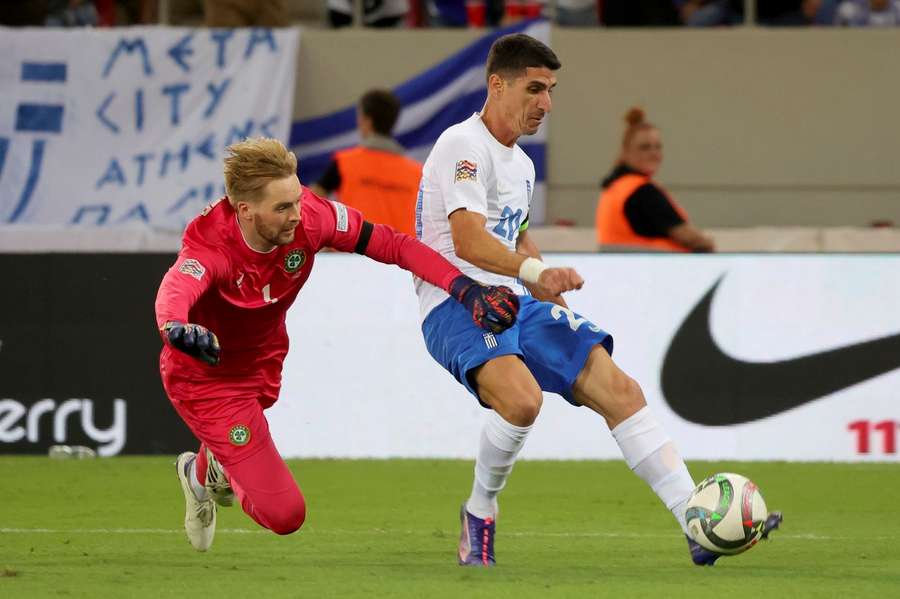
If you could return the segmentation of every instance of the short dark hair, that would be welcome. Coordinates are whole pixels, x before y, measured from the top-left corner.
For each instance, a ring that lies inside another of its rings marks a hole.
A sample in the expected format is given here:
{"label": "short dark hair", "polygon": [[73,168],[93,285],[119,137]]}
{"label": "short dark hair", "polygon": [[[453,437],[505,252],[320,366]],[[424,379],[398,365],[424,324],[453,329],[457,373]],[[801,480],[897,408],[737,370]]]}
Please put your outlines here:
{"label": "short dark hair", "polygon": [[367,92],[360,98],[359,107],[363,115],[371,119],[375,132],[381,135],[390,136],[398,118],[401,106],[398,98],[389,90],[375,89]]}
{"label": "short dark hair", "polygon": [[487,78],[496,73],[506,79],[514,78],[521,75],[528,67],[545,67],[555,71],[561,68],[561,63],[555,54],[547,45],[532,37],[521,33],[502,36],[496,40],[491,47],[487,61]]}

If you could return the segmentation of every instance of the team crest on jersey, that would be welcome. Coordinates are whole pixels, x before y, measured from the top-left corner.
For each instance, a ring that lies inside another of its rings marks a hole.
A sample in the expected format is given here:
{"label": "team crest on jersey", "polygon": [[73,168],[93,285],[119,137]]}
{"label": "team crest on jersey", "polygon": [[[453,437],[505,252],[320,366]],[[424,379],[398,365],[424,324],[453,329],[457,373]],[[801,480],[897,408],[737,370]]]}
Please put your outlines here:
{"label": "team crest on jersey", "polygon": [[244,425],[236,425],[229,430],[228,437],[230,443],[236,446],[243,446],[250,442],[251,436],[250,429]]}
{"label": "team crest on jersey", "polygon": [[304,250],[296,249],[289,252],[285,257],[284,264],[284,268],[287,273],[293,273],[300,269],[306,263],[306,255]]}
{"label": "team crest on jersey", "polygon": [[202,280],[202,278],[205,273],[205,268],[198,260],[189,258],[183,261],[178,268],[179,272],[190,276],[198,280]]}
{"label": "team crest on jersey", "polygon": [[467,160],[461,160],[456,163],[455,172],[455,182],[470,181],[475,181],[477,178],[477,164]]}

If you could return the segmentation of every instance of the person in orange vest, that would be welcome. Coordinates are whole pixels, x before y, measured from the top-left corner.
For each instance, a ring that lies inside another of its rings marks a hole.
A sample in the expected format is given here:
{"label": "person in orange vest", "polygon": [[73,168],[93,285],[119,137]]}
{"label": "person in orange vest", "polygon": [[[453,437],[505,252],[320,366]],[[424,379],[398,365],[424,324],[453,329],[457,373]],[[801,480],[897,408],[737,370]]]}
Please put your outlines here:
{"label": "person in orange vest", "polygon": [[398,231],[415,237],[415,208],[422,169],[421,163],[404,156],[404,148],[390,135],[400,113],[400,101],[388,90],[370,90],[363,95],[358,103],[357,126],[362,141],[359,146],[336,152],[333,160],[322,177],[312,188],[313,192],[322,196],[334,193],[335,199],[362,212],[368,221],[388,225]]}
{"label": "person in orange vest", "polygon": [[711,252],[715,250],[713,240],[688,222],[688,214],[660,185],[652,180],[662,161],[662,145],[659,129],[645,120],[644,112],[639,108],[631,108],[625,118],[627,125],[623,138],[621,153],[613,169],[603,182],[596,213],[596,225],[597,243],[601,250],[681,252]]}

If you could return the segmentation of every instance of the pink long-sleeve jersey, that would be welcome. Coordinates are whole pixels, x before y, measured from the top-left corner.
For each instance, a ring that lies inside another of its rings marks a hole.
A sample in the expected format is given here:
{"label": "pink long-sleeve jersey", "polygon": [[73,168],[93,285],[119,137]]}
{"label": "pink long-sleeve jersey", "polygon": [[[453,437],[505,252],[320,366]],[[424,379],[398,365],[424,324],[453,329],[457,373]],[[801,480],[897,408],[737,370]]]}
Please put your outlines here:
{"label": "pink long-sleeve jersey", "polygon": [[[378,262],[394,264],[448,291],[452,280],[462,273],[434,251],[412,238],[379,224],[365,224],[361,213],[344,205],[321,198],[304,187],[300,199],[301,220],[292,242],[264,253],[253,249],[244,240],[233,208],[227,198],[208,207],[187,226],[178,258],[163,278],[156,300],[156,321],[159,328],[169,321],[189,322],[207,327],[217,335],[222,349],[219,366],[211,367],[166,345],[161,352],[160,367],[166,391],[182,400],[224,397],[244,393],[256,395],[264,404],[271,405],[277,398],[280,387],[282,364],[288,349],[286,314],[311,272],[316,252],[326,247],[345,252],[359,251],[366,235],[371,233],[363,253]],[[348,293],[353,293],[353,281],[347,281]]]}

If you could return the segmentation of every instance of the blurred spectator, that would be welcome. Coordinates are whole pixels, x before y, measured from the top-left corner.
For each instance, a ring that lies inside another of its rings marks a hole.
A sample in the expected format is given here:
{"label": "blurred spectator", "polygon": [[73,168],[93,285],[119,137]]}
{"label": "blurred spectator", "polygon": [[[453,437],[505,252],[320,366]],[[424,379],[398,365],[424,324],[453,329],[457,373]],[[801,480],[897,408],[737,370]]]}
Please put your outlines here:
{"label": "blurred spectator", "polygon": [[759,24],[770,26],[783,26],[792,27],[813,25],[817,23],[817,17],[822,6],[824,0],[757,0],[757,19]]}
{"label": "blurred spectator", "polygon": [[91,0],[48,0],[48,8],[49,12],[45,24],[49,27],[92,27],[98,25],[98,14],[96,8]]}
{"label": "blurred spectator", "polygon": [[[385,28],[394,28],[402,25],[409,11],[409,0],[363,0],[363,24],[368,27]],[[353,25],[354,0],[327,0],[328,16],[331,27],[338,28]]]}
{"label": "blurred spectator", "polygon": [[433,27],[466,27],[468,23],[467,7],[464,0],[427,0],[426,5],[429,25]]}
{"label": "blurred spectator", "polygon": [[892,27],[900,25],[900,1],[896,0],[845,0],[839,4],[835,19],[835,25],[858,27]]}
{"label": "blurred spectator", "polygon": [[[159,0],[113,0],[114,9],[113,24],[120,25],[154,24],[159,22]],[[202,0],[193,0],[197,14],[203,14]],[[171,16],[175,11],[175,1],[169,0],[167,16]],[[98,1],[98,9],[101,13],[101,23],[105,20],[103,16],[105,10],[101,8]]]}
{"label": "blurred spectator", "polygon": [[94,5],[97,12],[97,25],[103,27],[110,27],[116,25],[116,4],[115,0],[93,0]]}
{"label": "blurred spectator", "polygon": [[388,90],[370,90],[361,97],[357,111],[357,126],[362,141],[358,147],[337,152],[325,173],[310,189],[323,196],[333,193],[340,202],[360,210],[370,222],[390,225],[396,230],[415,236],[415,208],[422,167],[420,163],[404,156],[404,149],[391,135],[400,113],[400,101]]}
{"label": "blurred spectator", "polygon": [[678,9],[681,20],[687,27],[732,26],[743,22],[743,0],[674,0],[674,4]]}
{"label": "blurred spectator", "polygon": [[840,2],[839,0],[821,0],[820,5],[815,17],[815,25],[826,26],[830,26],[834,24],[836,16],[837,6]]}
{"label": "blurred spectator", "polygon": [[2,0],[0,3],[0,25],[14,27],[41,26],[45,23],[48,13],[47,0]]}
{"label": "blurred spectator", "polygon": [[558,25],[570,27],[595,27],[599,24],[596,0],[556,0],[556,21]]}
{"label": "blurred spectator", "polygon": [[505,0],[427,0],[427,7],[430,25],[434,27],[496,27],[500,25],[504,17],[505,11]]}
{"label": "blurred spectator", "polygon": [[500,23],[505,26],[524,20],[537,18],[541,17],[543,10],[543,4],[544,0],[506,0],[502,3],[503,9],[503,17]]}
{"label": "blurred spectator", "polygon": [[604,179],[596,214],[597,243],[601,250],[615,251],[714,252],[714,243],[710,238],[689,223],[687,213],[652,178],[662,163],[662,147],[659,129],[645,120],[643,110],[633,107],[625,116],[627,125],[622,142],[621,153],[611,173]]}
{"label": "blurred spectator", "polygon": [[601,22],[607,26],[614,27],[667,26],[676,26],[680,24],[678,12],[672,0],[604,0],[602,4]]}
{"label": "blurred spectator", "polygon": [[284,27],[290,24],[287,7],[287,0],[205,0],[204,6],[205,24],[209,27],[226,28],[249,27]]}

